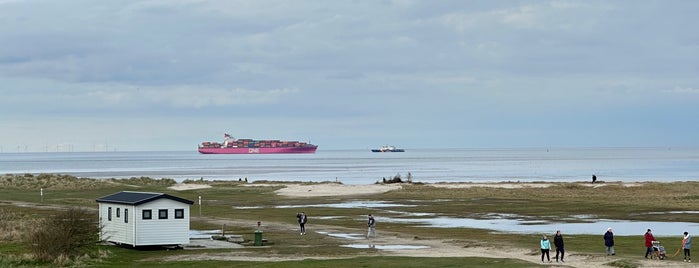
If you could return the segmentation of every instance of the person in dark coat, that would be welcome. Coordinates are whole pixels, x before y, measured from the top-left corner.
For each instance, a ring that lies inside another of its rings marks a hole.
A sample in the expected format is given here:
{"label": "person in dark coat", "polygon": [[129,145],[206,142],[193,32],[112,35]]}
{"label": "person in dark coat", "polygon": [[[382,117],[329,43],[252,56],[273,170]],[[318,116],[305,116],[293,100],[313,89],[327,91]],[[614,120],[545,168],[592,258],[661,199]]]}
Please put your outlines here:
{"label": "person in dark coat", "polygon": [[595,183],[597,179],[596,175],[593,174],[592,177],[592,183],[594,184]]}
{"label": "person in dark coat", "polygon": [[368,214],[368,221],[367,223],[368,227],[367,238],[372,237],[376,237],[375,224],[375,220],[372,214]]}
{"label": "person in dark coat", "polygon": [[606,233],[604,234],[604,238],[606,250],[607,255],[615,255],[614,246],[614,239],[613,234],[611,226],[610,228],[608,228]]}
{"label": "person in dark coat", "polygon": [[561,232],[559,229],[554,236],[554,244],[556,248],[556,254],[555,258],[557,263],[559,259],[559,252],[560,254],[560,261],[564,263],[564,253],[565,255],[563,236],[562,238]]}
{"label": "person in dark coat", "polygon": [[307,217],[304,211],[300,213],[297,213],[297,219],[300,226],[300,233],[301,235],[305,235],[305,225],[307,222]]}

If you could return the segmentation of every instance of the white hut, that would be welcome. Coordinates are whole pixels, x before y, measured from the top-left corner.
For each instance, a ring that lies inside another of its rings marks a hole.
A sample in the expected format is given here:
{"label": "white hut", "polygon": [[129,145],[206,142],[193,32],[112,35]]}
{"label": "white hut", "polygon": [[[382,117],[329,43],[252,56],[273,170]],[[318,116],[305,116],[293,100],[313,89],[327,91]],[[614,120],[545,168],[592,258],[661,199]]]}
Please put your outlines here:
{"label": "white hut", "polygon": [[190,207],[193,201],[161,193],[123,191],[96,199],[99,205],[99,221],[103,231],[99,234],[101,240],[135,247],[139,246],[170,245],[180,246],[189,243]]}

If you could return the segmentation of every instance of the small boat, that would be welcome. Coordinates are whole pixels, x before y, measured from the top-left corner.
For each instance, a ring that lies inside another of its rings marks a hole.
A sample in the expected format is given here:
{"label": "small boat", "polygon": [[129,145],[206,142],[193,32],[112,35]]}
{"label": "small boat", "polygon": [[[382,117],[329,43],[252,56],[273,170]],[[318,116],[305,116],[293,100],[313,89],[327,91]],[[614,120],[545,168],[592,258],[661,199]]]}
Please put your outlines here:
{"label": "small boat", "polygon": [[404,152],[404,149],[400,149],[395,147],[396,146],[391,146],[385,145],[378,149],[371,149],[372,152]]}

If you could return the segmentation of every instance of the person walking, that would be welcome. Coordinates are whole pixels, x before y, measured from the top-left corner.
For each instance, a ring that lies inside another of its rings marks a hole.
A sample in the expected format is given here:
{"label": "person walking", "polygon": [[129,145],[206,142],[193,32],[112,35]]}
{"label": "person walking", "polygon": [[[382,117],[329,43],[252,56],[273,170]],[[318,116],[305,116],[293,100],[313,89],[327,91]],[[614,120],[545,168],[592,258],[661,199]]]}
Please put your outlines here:
{"label": "person walking", "polygon": [[596,175],[593,174],[592,177],[592,183],[594,184],[595,183],[597,179]]}
{"label": "person walking", "polygon": [[368,227],[367,238],[372,237],[376,238],[375,225],[375,220],[372,214],[368,214],[368,221],[367,223]]}
{"label": "person walking", "polygon": [[682,242],[682,247],[684,254],[684,262],[691,262],[690,250],[691,246],[691,238],[688,233],[685,230],[684,235]]}
{"label": "person walking", "polygon": [[558,230],[555,235],[554,238],[554,244],[556,248],[556,254],[555,258],[557,263],[559,260],[559,252],[560,254],[560,261],[564,263],[564,253],[565,255],[563,236],[562,238],[561,232],[562,231]]}
{"label": "person walking", "polygon": [[544,262],[544,257],[545,255],[549,263],[550,262],[551,262],[549,253],[551,247],[550,242],[545,234],[543,236],[540,242],[541,254],[541,261]]}
{"label": "person walking", "polygon": [[656,240],[652,234],[651,229],[647,229],[647,231],[644,236],[645,243],[646,249],[645,258],[648,258],[648,255],[651,254],[651,259],[652,257],[653,248],[653,244],[652,242]]}
{"label": "person walking", "polygon": [[613,234],[611,226],[610,228],[608,228],[606,233],[604,234],[604,238],[606,250],[607,255],[615,255],[614,244],[614,239]]}
{"label": "person walking", "polygon": [[300,228],[300,233],[301,235],[305,235],[306,233],[305,229],[305,225],[307,222],[307,214],[306,216],[305,212],[302,212],[297,214],[297,218]]}

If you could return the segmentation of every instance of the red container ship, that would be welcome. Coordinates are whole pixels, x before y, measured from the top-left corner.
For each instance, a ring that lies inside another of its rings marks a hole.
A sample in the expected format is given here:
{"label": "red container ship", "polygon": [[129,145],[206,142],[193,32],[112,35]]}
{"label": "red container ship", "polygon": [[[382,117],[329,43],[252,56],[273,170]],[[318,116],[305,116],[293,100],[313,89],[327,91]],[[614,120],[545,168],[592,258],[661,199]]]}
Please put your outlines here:
{"label": "red container ship", "polygon": [[236,139],[225,133],[223,143],[215,142],[204,142],[199,146],[198,151],[203,154],[279,154],[302,153],[315,153],[317,146],[306,142],[294,141],[268,140],[240,139]]}

